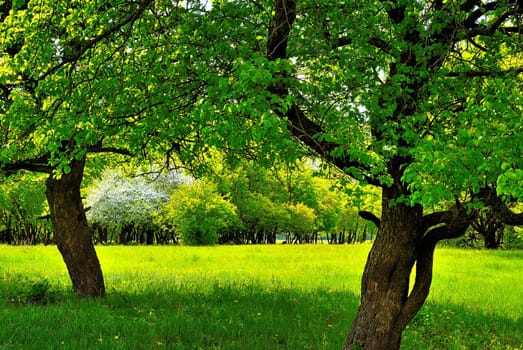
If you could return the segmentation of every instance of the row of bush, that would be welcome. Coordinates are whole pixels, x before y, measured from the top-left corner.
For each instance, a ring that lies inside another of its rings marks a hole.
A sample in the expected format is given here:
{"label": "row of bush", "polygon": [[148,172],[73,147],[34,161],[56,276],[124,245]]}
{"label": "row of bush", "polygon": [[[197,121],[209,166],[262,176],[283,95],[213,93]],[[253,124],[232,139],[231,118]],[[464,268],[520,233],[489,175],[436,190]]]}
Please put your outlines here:
{"label": "row of bush", "polygon": [[358,217],[357,212],[351,199],[359,198],[359,206],[367,206],[378,199],[374,193],[368,193],[364,199],[362,192],[350,197],[344,190],[332,188],[333,182],[317,176],[312,166],[306,163],[298,164],[293,168],[276,169],[272,172],[245,162],[233,170],[223,169],[214,172],[214,176],[196,180],[175,171],[160,175],[125,177],[121,172],[109,171],[88,191],[87,202],[90,208],[88,218],[97,228],[95,236],[100,242],[131,243],[169,243],[181,241],[189,245],[217,244],[275,243],[280,240],[289,243],[308,243],[322,241],[337,243],[361,241],[375,232],[375,228]]}
{"label": "row of bush", "polygon": [[[219,168],[210,176],[196,180],[177,171],[144,174],[137,171],[107,170],[99,178],[90,180],[84,191],[84,200],[88,219],[92,227],[94,240],[101,244],[170,244],[182,242],[189,245],[219,244],[275,243],[280,240],[289,243],[305,243],[318,242],[341,243],[362,241],[375,234],[376,227],[358,217],[357,207],[371,208],[380,198],[373,192],[366,193],[356,185],[335,189],[332,181],[317,176],[313,164],[304,163],[269,170],[244,162],[232,170]],[[0,196],[0,242],[15,244],[52,243],[52,231],[45,198],[45,178],[22,176],[2,185],[4,190]]]}
{"label": "row of bush", "polygon": [[[374,204],[380,202],[379,193],[352,183],[336,187],[337,182],[319,176],[314,164],[305,162],[270,170],[258,167],[248,162],[243,162],[232,169],[217,167],[211,176],[196,180],[178,171],[162,173],[114,170],[107,170],[98,178],[92,178],[84,190],[87,215],[93,231],[93,238],[97,244],[172,244],[203,245],[214,244],[311,243],[326,242],[334,244],[359,242],[373,238],[377,228],[357,215],[358,208],[376,212]],[[45,197],[45,178],[22,175],[3,184],[0,193],[0,242],[11,244],[48,244],[53,242],[53,233]],[[466,236],[451,243],[461,246],[484,246],[489,248],[522,246],[523,234],[518,228],[506,227],[487,210],[481,211]]]}

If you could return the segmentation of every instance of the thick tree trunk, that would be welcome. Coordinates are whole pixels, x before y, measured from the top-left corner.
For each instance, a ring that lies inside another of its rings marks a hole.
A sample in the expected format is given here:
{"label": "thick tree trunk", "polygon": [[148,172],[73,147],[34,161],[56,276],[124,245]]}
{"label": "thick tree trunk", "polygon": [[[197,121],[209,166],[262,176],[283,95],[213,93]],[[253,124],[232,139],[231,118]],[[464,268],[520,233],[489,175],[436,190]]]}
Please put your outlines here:
{"label": "thick tree trunk", "polygon": [[50,175],[46,182],[47,189],[46,193],[51,213],[51,218],[55,232],[55,241],[66,265],[76,294],[80,297],[105,297],[105,287],[101,267],[94,248],[91,231],[88,225],[80,194],[80,186],[82,181],[85,159],[71,161],[71,171],[58,178]]}
{"label": "thick tree trunk", "polygon": [[[423,208],[419,205],[409,206],[395,201],[402,195],[408,195],[408,191],[403,189],[399,181],[392,187],[382,189],[382,218],[372,220],[379,228],[377,236],[368,258],[362,279],[361,300],[360,307],[344,346],[344,350],[353,349],[399,349],[403,330],[417,313],[424,303],[429,293],[432,277],[434,251],[437,243],[444,239],[456,238],[463,235],[475,216],[474,212],[470,213],[458,202],[449,210],[433,213],[423,216]],[[416,266],[416,275],[413,287],[409,286],[411,271]]]}
{"label": "thick tree trunk", "polygon": [[[399,349],[402,332],[410,319],[405,319],[403,312],[408,296],[410,275],[415,262],[418,248],[423,232],[423,211],[420,205],[410,206],[393,201],[398,197],[397,188],[385,188],[383,192],[382,215],[378,234],[369,255],[362,279],[361,302],[356,318],[348,335],[344,349],[353,349],[361,347],[365,349]],[[419,304],[418,310],[426,299],[426,294]]]}
{"label": "thick tree trunk", "polygon": [[484,235],[484,244],[485,248],[490,249],[498,249],[501,247],[502,241],[502,229],[500,229],[493,232],[489,232],[488,234]]}

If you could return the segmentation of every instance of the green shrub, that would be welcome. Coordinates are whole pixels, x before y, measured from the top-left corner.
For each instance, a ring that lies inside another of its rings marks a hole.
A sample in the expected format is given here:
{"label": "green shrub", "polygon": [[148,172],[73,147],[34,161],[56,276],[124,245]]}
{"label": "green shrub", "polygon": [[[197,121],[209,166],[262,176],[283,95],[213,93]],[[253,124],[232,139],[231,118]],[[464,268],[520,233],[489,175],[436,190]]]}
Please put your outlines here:
{"label": "green shrub", "polygon": [[224,198],[217,192],[216,185],[208,181],[196,181],[195,183],[183,185],[173,193],[167,206],[166,212],[168,216],[167,220],[172,222],[176,230],[178,236],[184,245],[212,245],[217,243],[221,232],[239,226],[239,221],[235,206]]}

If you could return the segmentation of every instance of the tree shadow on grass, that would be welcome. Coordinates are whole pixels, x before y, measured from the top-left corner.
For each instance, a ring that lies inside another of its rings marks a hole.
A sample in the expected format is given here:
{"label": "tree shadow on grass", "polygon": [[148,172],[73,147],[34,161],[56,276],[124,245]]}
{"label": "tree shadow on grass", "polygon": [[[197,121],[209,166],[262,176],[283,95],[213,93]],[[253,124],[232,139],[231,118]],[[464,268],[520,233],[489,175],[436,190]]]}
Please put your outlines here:
{"label": "tree shadow on grass", "polygon": [[[118,293],[108,296],[108,305],[119,313],[123,313],[134,319],[147,319],[153,322],[168,348],[185,349],[341,349],[351,322],[356,313],[359,299],[352,293],[325,289],[301,290],[290,288],[275,288],[267,291],[266,286],[252,284],[224,285],[216,284],[209,290],[186,292],[180,289],[159,295],[155,293],[136,294]],[[125,305],[140,305],[132,309]]]}
{"label": "tree shadow on grass", "polygon": [[292,288],[274,287],[269,289],[263,285],[240,282],[236,284],[216,284],[202,288],[196,285],[181,285],[170,288],[156,288],[152,286],[144,291],[110,291],[105,300],[77,300],[67,291],[58,291],[59,300],[44,305],[14,303],[4,298],[0,303],[0,324],[5,325],[0,331],[0,349],[116,349],[312,349],[337,349],[341,348],[351,321],[357,309],[358,297],[348,292],[336,291],[319,288],[305,291]]}
{"label": "tree shadow on grass", "polygon": [[29,305],[46,305],[55,303],[65,298],[65,293],[52,286],[48,279],[44,278],[29,278],[21,274],[3,274],[0,278],[0,299],[8,302],[14,305],[20,306]]}
{"label": "tree shadow on grass", "polygon": [[444,350],[449,349],[475,349],[479,350],[498,349],[520,349],[523,345],[523,315],[516,320],[496,314],[494,309],[490,314],[469,309],[465,306],[459,306],[451,304],[445,305],[429,301],[422,308],[404,332],[402,343],[402,349]]}
{"label": "tree shadow on grass", "polygon": [[[56,291],[58,298],[51,303],[39,304],[18,304],[4,298],[0,303],[0,324],[4,325],[0,331],[0,349],[172,349],[340,349],[357,310],[359,297],[350,292],[320,288],[304,289],[239,281],[230,283],[158,285],[154,283],[142,289],[110,290],[106,300],[77,300],[66,290]],[[428,302],[405,331],[402,349],[505,349],[516,348],[522,344],[523,319],[513,320],[493,314],[487,315],[469,311],[463,307]]]}

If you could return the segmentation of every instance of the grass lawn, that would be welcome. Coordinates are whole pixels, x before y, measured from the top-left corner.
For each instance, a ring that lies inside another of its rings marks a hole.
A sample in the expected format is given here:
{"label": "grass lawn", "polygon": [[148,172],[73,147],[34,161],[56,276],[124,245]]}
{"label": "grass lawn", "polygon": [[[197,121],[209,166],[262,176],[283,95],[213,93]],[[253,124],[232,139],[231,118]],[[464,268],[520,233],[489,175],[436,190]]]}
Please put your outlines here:
{"label": "grass lawn", "polygon": [[[361,274],[370,245],[351,246],[307,245],[185,247],[97,247],[105,277],[108,295],[105,300],[77,300],[72,296],[66,270],[56,247],[20,247],[0,246],[0,349],[295,349],[340,349],[357,309]],[[404,349],[523,349],[523,251],[480,251],[439,248],[436,253],[434,280],[429,300],[405,332],[402,345]]]}

